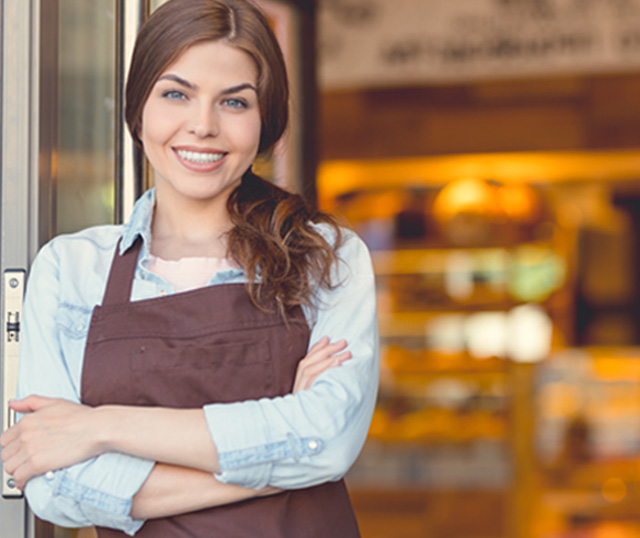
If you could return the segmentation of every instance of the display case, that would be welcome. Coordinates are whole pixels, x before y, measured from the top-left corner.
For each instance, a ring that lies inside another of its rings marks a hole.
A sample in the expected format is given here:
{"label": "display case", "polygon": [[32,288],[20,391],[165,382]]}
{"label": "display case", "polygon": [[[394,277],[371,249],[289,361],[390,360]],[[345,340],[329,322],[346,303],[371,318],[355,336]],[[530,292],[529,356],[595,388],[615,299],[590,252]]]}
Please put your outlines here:
{"label": "display case", "polygon": [[[640,533],[640,418],[640,351],[631,347],[578,347],[585,337],[580,335],[584,297],[601,297],[621,303],[635,296],[629,250],[634,238],[630,220],[616,208],[614,192],[623,186],[600,180],[624,155],[584,155],[574,162],[566,155],[476,155],[372,162],[360,161],[326,163],[320,170],[319,187],[323,208],[342,216],[369,246],[376,274],[381,346],[381,379],[378,402],[365,448],[347,478],[364,538],[443,536],[472,537],[563,538],[571,536],[636,538]],[[549,180],[523,181],[516,173],[529,172],[548,158],[552,163],[545,172]],[[596,250],[586,238],[606,236],[606,247]],[[598,174],[599,182],[574,179]],[[564,166],[565,181],[552,176]],[[471,169],[496,172],[470,176]],[[510,173],[497,174],[513,160]]]}
{"label": "display case", "polygon": [[[576,232],[557,217],[553,202],[542,189],[526,184],[509,184],[480,178],[463,178],[457,181],[420,185],[398,181],[398,186],[356,187],[324,199],[325,208],[344,217],[370,248],[376,277],[381,352],[381,379],[378,399],[366,445],[347,478],[365,537],[448,535],[456,529],[459,536],[520,536],[520,529],[534,516],[529,507],[534,495],[521,487],[532,479],[530,461],[533,456],[533,365],[572,342]],[[479,517],[461,521],[455,506],[473,506]],[[398,503],[408,507],[400,512],[394,509]]]}
{"label": "display case", "polygon": [[544,537],[587,536],[613,536],[623,538],[640,537],[640,348],[619,348],[589,347],[559,350],[537,367],[535,379],[536,452],[538,464],[536,535]]}

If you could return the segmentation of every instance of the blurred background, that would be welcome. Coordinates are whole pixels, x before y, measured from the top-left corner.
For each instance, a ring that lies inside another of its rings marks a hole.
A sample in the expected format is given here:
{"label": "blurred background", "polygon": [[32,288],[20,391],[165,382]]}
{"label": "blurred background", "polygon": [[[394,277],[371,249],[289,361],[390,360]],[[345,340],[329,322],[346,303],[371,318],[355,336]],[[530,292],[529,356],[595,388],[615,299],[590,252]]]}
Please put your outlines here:
{"label": "blurred background", "polygon": [[382,355],[380,396],[366,447],[348,479],[365,537],[640,537],[640,298],[638,294],[640,198],[640,2],[561,0],[401,0],[393,3],[373,0],[321,0],[318,4],[319,101],[317,194],[321,207],[343,216],[371,247],[377,279]]}
{"label": "blurred background", "polygon": [[[347,478],[364,538],[640,538],[640,203],[640,0],[261,0],[281,41],[291,70],[293,122],[288,136],[274,153],[260,160],[260,172],[287,187],[301,192],[321,209],[336,214],[360,234],[371,250],[377,278],[382,364],[379,398],[365,449]],[[40,122],[41,242],[58,233],[126,218],[127,165],[122,156],[127,150],[119,135],[129,9],[142,19],[162,1],[54,0],[42,5]],[[133,194],[153,183],[140,164],[135,167]],[[92,531],[47,530],[57,538],[93,536]]]}

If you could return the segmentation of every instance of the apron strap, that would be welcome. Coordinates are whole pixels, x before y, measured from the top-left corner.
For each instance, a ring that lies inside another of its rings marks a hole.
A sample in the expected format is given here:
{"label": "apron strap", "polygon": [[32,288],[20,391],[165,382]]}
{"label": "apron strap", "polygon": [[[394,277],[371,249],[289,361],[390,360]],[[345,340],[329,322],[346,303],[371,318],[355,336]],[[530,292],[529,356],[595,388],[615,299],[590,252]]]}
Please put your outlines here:
{"label": "apron strap", "polygon": [[119,255],[119,250],[121,239],[117,243],[103,299],[103,305],[110,305],[126,303],[130,302],[131,291],[140,250],[143,241],[139,235],[134,243],[123,255]]}

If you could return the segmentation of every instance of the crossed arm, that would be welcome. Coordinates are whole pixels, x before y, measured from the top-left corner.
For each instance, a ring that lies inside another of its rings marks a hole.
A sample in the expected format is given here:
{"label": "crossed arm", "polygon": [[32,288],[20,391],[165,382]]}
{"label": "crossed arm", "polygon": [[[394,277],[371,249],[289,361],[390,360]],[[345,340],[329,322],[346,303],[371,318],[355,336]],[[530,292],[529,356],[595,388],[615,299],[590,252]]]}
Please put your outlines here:
{"label": "crossed arm", "polygon": [[[212,474],[220,472],[217,449],[210,435],[202,409],[177,409],[107,405],[94,408],[65,400],[35,396],[30,396],[11,403],[12,409],[27,416],[0,436],[1,456],[6,471],[13,476],[19,488],[23,489],[32,477],[54,470],[70,466],[108,452],[120,452],[152,460],[158,462],[145,482],[133,499],[131,515],[134,519],[146,519],[173,515],[221,505],[279,492],[278,488],[268,487],[257,490],[220,482]],[[344,340],[332,343],[325,336],[312,347],[299,364],[292,393],[296,393],[308,388],[321,373],[340,364],[351,357]],[[180,435],[166,435],[166,431],[179,431]]]}
{"label": "crossed arm", "polygon": [[[142,522],[138,520],[184,513],[277,492],[275,487],[300,488],[340,478],[354,461],[364,441],[375,401],[378,369],[375,287],[369,254],[362,242],[354,236],[343,245],[335,282],[342,282],[338,289],[323,292],[311,335],[347,338],[353,358],[339,367],[332,367],[344,357],[344,343],[309,362],[307,371],[298,371],[292,396],[231,404],[217,404],[175,414],[152,409],[105,407],[91,409],[77,404],[80,383],[82,336],[73,331],[84,322],[60,295],[63,277],[69,294],[94,292],[97,283],[78,275],[76,248],[84,253],[85,235],[55,241],[42,249],[32,267],[25,305],[19,394],[45,394],[53,399],[30,396],[11,405],[27,415],[0,439],[5,467],[26,492],[31,507],[38,516],[66,527],[96,525],[116,527],[132,535]],[[250,451],[255,461],[249,467],[237,454]],[[319,450],[304,453],[311,440]],[[264,448],[274,445],[283,448],[274,454]],[[195,439],[186,439],[187,432],[193,432]],[[90,251],[98,258],[102,251]]]}

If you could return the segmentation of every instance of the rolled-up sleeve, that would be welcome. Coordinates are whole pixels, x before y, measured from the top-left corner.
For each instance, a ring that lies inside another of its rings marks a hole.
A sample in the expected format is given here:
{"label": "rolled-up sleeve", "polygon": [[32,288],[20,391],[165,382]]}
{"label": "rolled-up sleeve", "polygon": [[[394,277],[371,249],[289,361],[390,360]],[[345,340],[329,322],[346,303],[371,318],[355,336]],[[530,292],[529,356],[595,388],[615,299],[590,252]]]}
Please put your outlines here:
{"label": "rolled-up sleeve", "polygon": [[[82,463],[35,477],[28,482],[25,491],[29,505],[36,515],[42,519],[67,527],[98,525],[119,529],[130,535],[134,534],[144,522],[131,519],[129,514],[133,497],[145,481],[154,466],[154,462],[118,453],[108,453]],[[29,278],[23,311],[18,388],[18,397],[34,394],[79,402],[79,392],[76,372],[81,369],[82,357],[65,358],[60,341],[60,332],[55,322],[56,312],[60,305],[60,262],[53,244],[49,243],[40,252],[33,263]]]}
{"label": "rolled-up sleeve", "polygon": [[354,233],[346,232],[347,236],[339,252],[341,262],[335,267],[334,282],[339,285],[331,290],[323,290],[319,295],[313,318],[310,346],[325,335],[334,341],[346,338],[352,358],[338,367],[332,368],[320,375],[309,389],[285,397],[205,406],[205,414],[211,435],[218,450],[221,473],[217,476],[223,482],[256,488],[268,485],[287,489],[307,487],[341,478],[355,461],[366,438],[377,395],[379,364],[378,339],[374,276],[369,253],[365,245]]}

